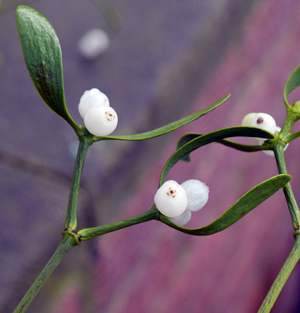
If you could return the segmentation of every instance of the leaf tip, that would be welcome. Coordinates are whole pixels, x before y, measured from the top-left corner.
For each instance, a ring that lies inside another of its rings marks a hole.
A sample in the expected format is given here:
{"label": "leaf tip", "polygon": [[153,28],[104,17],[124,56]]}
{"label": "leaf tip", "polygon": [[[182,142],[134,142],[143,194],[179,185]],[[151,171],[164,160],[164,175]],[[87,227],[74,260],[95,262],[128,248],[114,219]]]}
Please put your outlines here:
{"label": "leaf tip", "polygon": [[23,12],[21,11],[28,10],[34,10],[29,7],[24,5],[19,5],[18,7],[17,5],[16,11],[16,15],[20,14],[21,13]]}

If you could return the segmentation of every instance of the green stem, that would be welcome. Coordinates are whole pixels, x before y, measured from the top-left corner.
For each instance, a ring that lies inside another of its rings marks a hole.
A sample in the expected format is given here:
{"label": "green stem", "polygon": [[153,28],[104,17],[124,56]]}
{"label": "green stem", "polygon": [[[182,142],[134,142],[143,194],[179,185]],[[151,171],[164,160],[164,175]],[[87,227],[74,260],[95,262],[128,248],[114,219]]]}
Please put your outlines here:
{"label": "green stem", "polygon": [[296,239],[292,249],[285,262],[274,282],[270,289],[259,310],[258,309],[258,313],[266,313],[270,312],[282,289],[290,275],[295,266],[299,260],[300,258],[300,235],[295,235]]}
{"label": "green stem", "polygon": [[288,143],[299,137],[300,137],[300,131],[290,134],[288,134],[284,139],[286,143]]}
{"label": "green stem", "polygon": [[20,313],[25,312],[30,304],[38,293],[41,288],[52,273],[65,256],[77,243],[74,237],[68,234],[64,234],[63,240],[62,240],[54,254],[35,281],[29,289],[13,313]]}
{"label": "green stem", "polygon": [[79,189],[81,177],[82,172],[85,159],[89,147],[92,143],[92,141],[89,137],[83,136],[79,138],[80,142],[78,150],[77,155],[71,186],[70,192],[67,212],[65,224],[65,229],[75,230],[77,226],[77,206]]}
{"label": "green stem", "polygon": [[92,238],[111,232],[124,228],[131,226],[148,221],[155,219],[158,220],[160,215],[159,211],[153,206],[150,210],[146,212],[136,216],[123,220],[109,224],[93,228],[89,228],[80,230],[77,234],[77,235],[82,241],[91,239]]}
{"label": "green stem", "polygon": [[298,119],[297,115],[294,111],[293,106],[291,106],[288,111],[287,114],[287,116],[282,127],[280,132],[283,136],[289,134],[290,131],[293,125]]}
{"label": "green stem", "polygon": [[[298,229],[300,225],[300,214],[299,209],[292,190],[290,183],[288,183],[283,189],[286,199],[290,213],[294,230]],[[273,146],[277,164],[279,174],[287,174],[286,163],[285,164],[284,152],[284,148],[283,144],[279,141],[275,142],[274,142]]]}

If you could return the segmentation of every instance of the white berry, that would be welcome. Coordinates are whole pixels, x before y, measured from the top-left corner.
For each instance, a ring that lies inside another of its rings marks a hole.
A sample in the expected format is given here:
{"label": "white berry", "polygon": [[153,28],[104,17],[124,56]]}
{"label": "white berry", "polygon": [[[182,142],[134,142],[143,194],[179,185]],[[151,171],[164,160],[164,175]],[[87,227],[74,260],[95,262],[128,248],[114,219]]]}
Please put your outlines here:
{"label": "white berry", "polygon": [[104,106],[95,106],[91,108],[90,108],[86,114],[84,118],[84,123],[88,131],[92,134],[96,136],[106,136],[110,134],[116,129],[118,121],[118,117],[117,114],[113,108]]}
{"label": "white berry", "polygon": [[274,119],[271,115],[264,113],[258,113],[254,115],[253,116],[250,123],[251,128],[252,127],[256,127],[262,129],[271,133],[274,134],[276,130],[276,123]]}
{"label": "white berry", "polygon": [[81,98],[80,99],[79,105],[78,107],[80,115],[84,118],[89,109],[95,106],[105,106],[109,107],[109,101],[106,95],[94,87],[93,89],[85,91]]}
{"label": "white berry", "polygon": [[191,219],[192,212],[188,210],[185,210],[183,213],[178,216],[174,217],[171,218],[171,222],[179,226],[183,226],[187,224]]}
{"label": "white berry", "polygon": [[207,203],[209,195],[209,187],[204,183],[198,180],[192,179],[188,180],[181,184],[181,185],[185,190],[187,194],[188,203],[187,208],[188,211],[194,212],[200,210]]}
{"label": "white berry", "polygon": [[253,117],[256,113],[250,113],[246,115],[243,119],[241,123],[242,126],[250,126],[251,121]]}
{"label": "white berry", "polygon": [[183,187],[179,185],[175,180],[169,180],[164,183],[157,191],[154,197],[154,202],[158,210],[164,215],[168,217],[174,217],[178,216],[183,213],[186,209],[188,201],[187,200],[187,196],[186,192]]}
{"label": "white berry", "polygon": [[93,29],[89,31],[79,40],[78,45],[78,49],[81,55],[86,58],[91,60],[96,58],[102,53],[108,49],[110,40],[108,36],[103,30],[99,29]]}

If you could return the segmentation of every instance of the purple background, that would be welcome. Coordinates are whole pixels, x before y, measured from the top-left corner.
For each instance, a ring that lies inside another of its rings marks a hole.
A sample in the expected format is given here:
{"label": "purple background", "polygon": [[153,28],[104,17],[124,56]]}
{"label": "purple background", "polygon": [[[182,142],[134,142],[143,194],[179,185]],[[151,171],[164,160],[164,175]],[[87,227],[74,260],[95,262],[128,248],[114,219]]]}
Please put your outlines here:
{"label": "purple background", "polygon": [[[113,32],[100,11],[92,1],[32,1],[31,6],[47,17],[56,30],[62,46],[66,99],[69,112],[78,124],[82,122],[76,107],[83,91],[96,87],[106,93],[119,117],[119,125],[116,134],[130,134],[155,128],[204,108],[230,92],[233,96],[219,108],[195,122],[161,138],[136,143],[108,142],[92,145],[87,157],[79,200],[79,229],[108,223],[144,212],[151,207],[162,167],[174,150],[178,138],[186,132],[205,133],[219,128],[238,125],[245,114],[260,111],[272,114],[281,127],[286,114],[282,99],[282,91],[287,78],[300,61],[300,3],[295,0],[238,1],[230,0],[112,1],[122,18],[122,26],[112,41],[109,50],[93,62],[82,60],[77,51],[77,42],[87,30],[98,27]],[[284,261],[293,243],[293,231],[283,192],[278,193],[232,227],[218,234],[208,237],[194,237],[183,234],[155,221],[122,230],[82,244],[72,250],[52,276],[27,312],[99,312],[104,313],[197,312],[255,312],[258,308]],[[2,111],[0,118],[1,143],[0,154],[0,260],[1,264],[0,297],[0,312],[11,312],[55,249],[61,237],[77,140],[70,126],[49,110],[34,89],[25,66],[14,18],[14,9],[0,15],[0,50],[4,62],[0,72],[0,95]],[[261,153],[247,154],[213,143],[193,153],[191,164],[178,163],[168,177],[181,183],[190,178],[200,179],[210,186],[210,200],[201,212],[194,214],[188,227],[200,227],[214,220],[252,187],[277,173],[274,159]],[[299,269],[298,265],[271,312],[298,312]],[[292,143],[286,153],[288,171],[294,176],[291,183],[298,199],[299,181],[297,143]],[[299,99],[299,91],[290,96],[291,102]]]}

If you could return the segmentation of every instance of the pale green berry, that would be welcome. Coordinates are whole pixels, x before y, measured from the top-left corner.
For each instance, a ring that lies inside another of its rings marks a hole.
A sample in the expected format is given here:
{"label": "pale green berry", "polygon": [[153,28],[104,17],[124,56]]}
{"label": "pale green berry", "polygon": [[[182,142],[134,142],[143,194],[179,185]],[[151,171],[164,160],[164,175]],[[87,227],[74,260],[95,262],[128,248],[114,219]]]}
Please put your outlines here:
{"label": "pale green berry", "polygon": [[191,219],[192,212],[188,210],[185,210],[183,213],[178,216],[174,217],[171,218],[171,222],[179,226],[183,226],[187,224]]}
{"label": "pale green berry", "polygon": [[241,123],[241,126],[250,126],[251,121],[253,117],[256,113],[250,113],[246,115],[243,119]]}
{"label": "pale green berry", "polygon": [[106,95],[94,87],[93,89],[85,91],[81,98],[80,99],[79,105],[78,107],[80,115],[84,118],[89,109],[95,106],[105,106],[109,107],[109,101]]}
{"label": "pale green berry", "polygon": [[189,180],[188,180],[181,184],[181,186],[185,189],[187,196],[188,201],[187,210],[194,212],[199,210],[203,208],[203,206],[207,203],[209,196],[209,187],[204,183],[198,180],[193,179]]}
{"label": "pale green berry", "polygon": [[104,106],[95,106],[91,108],[90,108],[86,114],[84,120],[84,122],[85,126],[90,133],[96,136],[106,136],[110,134],[116,129],[118,122],[118,118],[117,114],[113,108]]}
{"label": "pale green berry", "polygon": [[187,197],[186,192],[183,187],[179,185],[175,180],[169,180],[164,183],[157,191],[154,197],[154,202],[158,210],[164,215],[168,217],[174,217],[178,216],[183,213],[186,209],[187,205]]}

